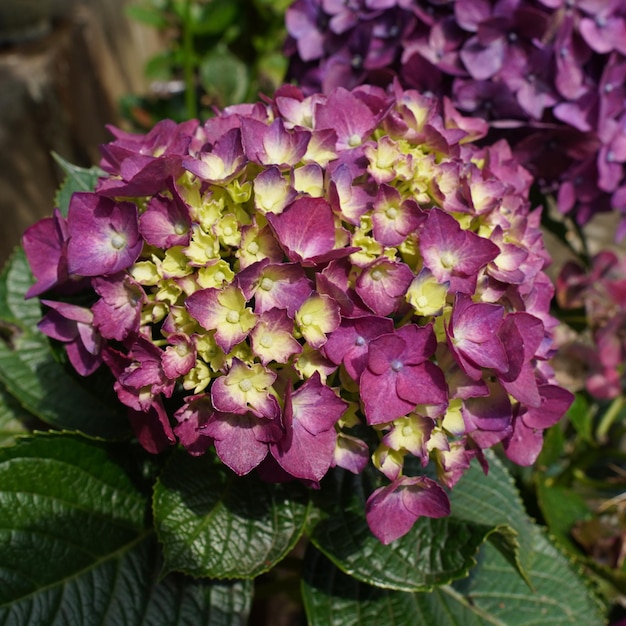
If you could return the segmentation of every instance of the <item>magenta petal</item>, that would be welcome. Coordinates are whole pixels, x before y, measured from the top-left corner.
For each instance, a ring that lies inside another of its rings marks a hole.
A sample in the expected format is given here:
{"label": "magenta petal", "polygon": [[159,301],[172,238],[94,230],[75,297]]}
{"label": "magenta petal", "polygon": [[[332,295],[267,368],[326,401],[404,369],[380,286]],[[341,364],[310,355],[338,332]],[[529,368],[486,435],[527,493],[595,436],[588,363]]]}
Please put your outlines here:
{"label": "magenta petal", "polygon": [[155,398],[152,401],[149,409],[144,412],[132,409],[129,409],[128,415],[134,432],[141,445],[149,452],[153,454],[158,454],[175,443],[176,439],[161,401]]}
{"label": "magenta petal", "polygon": [[518,417],[514,420],[513,427],[513,431],[509,437],[503,441],[503,445],[506,456],[515,463],[522,466],[530,466],[535,462],[541,451],[543,444],[543,431],[540,429],[535,429],[525,425],[522,418]]}
{"label": "magenta petal", "polygon": [[358,277],[356,283],[356,292],[367,306],[377,315],[382,316],[391,315],[403,301],[404,296],[414,277],[413,272],[405,263],[390,261],[384,258],[376,261],[364,269]]}
{"label": "magenta petal", "polygon": [[143,237],[148,244],[165,249],[175,246],[185,245],[189,243],[191,232],[191,221],[188,210],[178,193],[174,190],[172,198],[159,195],[152,198],[149,202],[147,208],[141,215],[139,219],[139,229]]}
{"label": "magenta petal", "polygon": [[404,400],[397,395],[397,376],[395,371],[389,370],[387,374],[377,375],[366,369],[360,376],[360,394],[368,424],[376,424],[388,422],[408,414],[415,408],[416,403]]}
{"label": "magenta petal", "polygon": [[406,366],[397,374],[396,392],[399,398],[406,401],[411,402],[415,405],[420,404],[447,404],[447,388],[444,374],[439,367],[430,361],[418,365]]}
{"label": "magenta petal", "polygon": [[250,414],[238,415],[216,412],[208,421],[203,431],[208,435],[214,438],[216,451],[221,461],[239,475],[246,474],[259,465],[267,455],[269,449],[267,441],[277,436],[276,425],[271,421],[256,417]]}
{"label": "magenta petal", "polygon": [[66,352],[70,362],[78,374],[82,376],[88,376],[95,372],[103,361],[99,353],[96,354],[86,349],[83,343],[77,340],[65,344]]}
{"label": "magenta petal", "polygon": [[53,217],[45,218],[30,226],[24,233],[22,240],[23,246],[30,266],[36,281],[27,291],[26,298],[39,295],[55,286],[63,277],[59,275],[60,265],[63,253],[65,221],[57,210]]}
{"label": "magenta petal", "polygon": [[71,274],[77,274],[83,276],[97,276],[113,274],[127,268],[135,262],[143,248],[143,241],[139,235],[137,209],[135,205],[129,202],[118,202],[90,193],[75,193],[70,202],[68,217],[68,226],[69,240],[67,252],[68,270]]}
{"label": "magenta petal", "polygon": [[464,419],[470,432],[474,427],[484,431],[501,431],[505,430],[510,426],[512,418],[512,410],[511,403],[507,394],[503,388],[495,384],[489,384],[490,393],[488,397],[470,398],[464,401],[462,410]]}
{"label": "magenta petal", "polygon": [[408,533],[420,516],[437,518],[446,516],[450,514],[450,506],[448,498],[444,490],[434,481],[426,477],[403,477],[397,479],[389,485],[378,489],[371,494],[366,503],[366,516],[368,524],[372,532],[382,543],[386,545]]}
{"label": "magenta petal", "polygon": [[359,474],[364,470],[368,463],[370,458],[370,452],[367,444],[360,439],[339,433],[335,447],[333,465],[347,470],[355,474]]}
{"label": "magenta petal", "polygon": [[178,423],[174,427],[174,431],[179,441],[191,455],[198,456],[204,454],[213,443],[213,439],[202,430],[213,413],[213,409],[208,394],[202,394],[185,398],[185,404],[175,412],[174,417]]}
{"label": "magenta petal", "polygon": [[330,93],[325,103],[319,103],[315,110],[316,129],[333,129],[337,134],[337,148],[344,149],[359,145],[369,136],[376,126],[377,119],[368,106],[351,93],[342,87],[338,87]]}
{"label": "magenta petal", "polygon": [[336,242],[335,219],[330,205],[322,198],[315,198],[306,196],[296,200],[279,215],[268,214],[267,218],[279,242],[291,260],[297,262],[312,262],[318,257],[322,257],[334,250]]}
{"label": "magenta petal", "polygon": [[351,320],[343,318],[339,328],[330,334],[322,349],[324,356],[337,365],[343,362],[347,372],[354,380],[358,380],[360,375],[367,365],[368,357],[368,348],[370,341],[384,334],[393,333],[393,322],[389,318],[372,316],[367,316]]}
{"label": "magenta petal", "polygon": [[241,121],[241,135],[244,149],[247,157],[251,160],[264,165],[276,165],[284,167],[293,167],[300,161],[305,154],[311,135],[310,131],[306,129],[289,130],[285,129],[283,121],[279,116],[269,125],[251,118],[243,117]]}
{"label": "magenta petal", "polygon": [[396,331],[396,335],[402,338],[405,342],[406,346],[401,358],[404,363],[415,365],[421,363],[434,354],[437,346],[437,342],[432,323],[421,327],[414,324],[409,324],[400,328]]}
{"label": "magenta petal", "polygon": [[380,375],[384,374],[390,370],[393,361],[400,358],[406,349],[406,342],[396,333],[390,333],[380,336],[371,342],[368,352],[368,360],[367,364],[368,368],[373,374]]}
{"label": "magenta petal", "polygon": [[294,420],[288,446],[281,440],[275,444],[269,445],[272,455],[283,469],[296,478],[318,481],[328,472],[333,460],[337,433],[333,428],[326,430],[315,435],[310,433],[298,420]]}
{"label": "magenta petal", "polygon": [[522,367],[514,381],[509,382],[505,379],[499,378],[502,385],[512,397],[529,407],[539,407],[541,403],[538,386],[533,366],[529,363],[525,363]]}
{"label": "magenta petal", "polygon": [[565,414],[573,402],[574,396],[567,390],[555,385],[543,385],[539,387],[539,393],[541,400],[540,406],[536,408],[529,408],[522,418],[525,425],[532,428],[546,429],[557,423]]}
{"label": "magenta petal", "polygon": [[97,277],[92,280],[92,285],[95,291],[101,298],[92,307],[94,319],[94,324],[104,338],[121,341],[129,335],[139,331],[141,312],[142,307],[146,300],[145,294],[141,286],[136,283],[127,273],[106,277]]}
{"label": "magenta petal", "polygon": [[334,430],[334,426],[341,417],[348,407],[348,403],[342,399],[330,388],[322,383],[319,373],[315,372],[309,379],[290,396],[290,402],[294,421],[298,421],[310,434],[315,435],[327,430]]}

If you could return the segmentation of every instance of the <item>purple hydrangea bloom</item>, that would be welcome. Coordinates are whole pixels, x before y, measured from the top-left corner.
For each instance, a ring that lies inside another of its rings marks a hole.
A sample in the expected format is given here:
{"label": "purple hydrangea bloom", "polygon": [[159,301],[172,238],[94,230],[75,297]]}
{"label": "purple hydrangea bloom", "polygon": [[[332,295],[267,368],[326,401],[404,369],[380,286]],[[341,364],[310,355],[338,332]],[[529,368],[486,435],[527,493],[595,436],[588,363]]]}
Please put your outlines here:
{"label": "purple hydrangea bloom", "polygon": [[[461,115],[449,102],[395,85],[391,93],[372,86],[308,95],[292,85],[281,88],[272,101],[229,107],[202,125],[164,123],[143,138],[121,132],[103,151],[105,174],[93,193],[74,194],[66,223],[58,214],[28,231],[24,242],[37,282],[30,295],[58,292],[71,284],[81,289],[75,296],[64,290],[64,302],[49,298],[41,330],[66,346],[68,358],[79,374],[88,375],[104,362],[115,379],[114,388],[141,446],[156,454],[177,443],[196,456],[211,450],[239,476],[252,472],[269,481],[297,480],[316,488],[333,466],[360,473],[371,463],[380,473],[380,486],[369,496],[366,515],[373,532],[385,544],[405,534],[421,516],[440,517],[450,513],[447,495],[475,458],[487,468],[482,450],[498,443],[517,463],[532,463],[540,450],[544,430],[557,421],[572,399],[559,385],[545,361],[552,355],[554,320],[549,314],[552,286],[543,270],[550,259],[543,247],[539,216],[528,201],[530,176],[503,142],[480,148],[474,142],[485,134],[485,122]],[[370,69],[394,47],[390,32],[410,3],[371,2],[367,10],[395,11],[393,19],[380,22],[386,44],[368,49],[363,68]],[[454,51],[461,33],[451,22],[435,37],[446,59],[431,59],[439,71],[460,62]],[[326,1],[338,36],[358,25],[360,6]],[[602,362],[607,366],[623,355],[620,347],[605,340]],[[476,24],[481,12],[462,12],[462,21],[488,43]],[[39,244],[48,238],[51,267],[46,268]],[[415,9],[410,20],[439,19]],[[303,25],[313,5],[301,3]],[[622,146],[613,138],[615,153],[620,159]],[[499,17],[494,41],[502,36]]]}

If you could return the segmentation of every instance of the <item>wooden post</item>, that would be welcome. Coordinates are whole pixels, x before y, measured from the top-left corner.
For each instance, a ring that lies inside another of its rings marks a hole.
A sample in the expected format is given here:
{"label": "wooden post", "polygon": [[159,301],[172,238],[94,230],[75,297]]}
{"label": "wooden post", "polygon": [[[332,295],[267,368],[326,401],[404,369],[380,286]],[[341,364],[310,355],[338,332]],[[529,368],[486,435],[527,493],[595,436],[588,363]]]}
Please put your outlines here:
{"label": "wooden post", "polygon": [[[5,41],[0,50],[0,264],[5,261],[26,227],[52,212],[54,194],[63,177],[51,156],[53,150],[70,162],[87,167],[99,162],[99,145],[111,139],[104,126],[108,123],[119,125],[118,100],[123,94],[144,93],[147,89],[143,74],[144,62],[158,50],[159,44],[156,33],[129,20],[123,10],[129,0],[75,0],[64,5],[71,8],[65,15],[60,15],[57,3],[49,27],[22,41]],[[0,21],[0,28],[6,25],[7,19]]]}

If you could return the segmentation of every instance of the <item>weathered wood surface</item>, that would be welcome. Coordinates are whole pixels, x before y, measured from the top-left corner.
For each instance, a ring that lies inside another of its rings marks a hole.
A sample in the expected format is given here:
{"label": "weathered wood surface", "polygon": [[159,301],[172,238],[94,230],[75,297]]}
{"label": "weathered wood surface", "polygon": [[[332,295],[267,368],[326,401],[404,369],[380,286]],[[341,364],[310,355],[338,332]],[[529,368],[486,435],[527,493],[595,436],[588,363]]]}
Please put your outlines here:
{"label": "weathered wood surface", "polygon": [[[106,123],[120,124],[117,101],[124,94],[145,92],[147,88],[143,73],[145,62],[158,49],[159,43],[155,33],[129,20],[124,14],[124,6],[129,0],[67,0],[65,7],[72,9],[62,16],[57,11],[49,29],[44,34],[26,41],[5,43],[0,48],[0,264],[7,258],[26,227],[52,212],[54,194],[63,176],[51,156],[51,151],[55,151],[68,161],[88,167],[99,160],[98,146],[111,138],[104,127]],[[0,18],[0,38],[3,24]]]}

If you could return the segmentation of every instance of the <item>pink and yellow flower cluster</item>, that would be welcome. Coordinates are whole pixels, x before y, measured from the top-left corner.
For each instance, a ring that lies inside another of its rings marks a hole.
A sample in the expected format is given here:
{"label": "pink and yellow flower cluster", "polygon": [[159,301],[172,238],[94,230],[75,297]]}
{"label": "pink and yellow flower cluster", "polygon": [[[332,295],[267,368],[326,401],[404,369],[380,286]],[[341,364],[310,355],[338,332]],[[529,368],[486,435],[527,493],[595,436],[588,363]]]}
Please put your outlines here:
{"label": "pink and yellow flower cluster", "polygon": [[87,376],[104,362],[115,376],[115,388],[142,446],[155,453],[179,442],[197,456],[211,448],[239,476],[254,470],[267,480],[300,480],[315,487],[335,465],[359,474],[371,462],[387,479],[368,499],[367,518],[374,533],[385,543],[405,534],[419,516],[439,517],[449,514],[448,493],[475,457],[486,467],[483,450],[501,442],[508,457],[519,464],[532,464],[540,450],[543,430],[557,422],[571,403],[571,395],[556,384],[549,364],[555,320],[548,314],[553,289],[543,270],[549,259],[542,244],[538,211],[531,211],[527,195],[530,179],[503,141],[484,149],[473,144],[487,130],[483,121],[461,117],[452,107],[410,90],[390,94],[371,86],[306,96],[295,87],[283,86],[269,102],[230,107],[204,124],[163,121],[144,137],[112,129],[115,140],[103,147],[102,176],[94,193],[75,193],[66,218],[58,212],[27,230],[23,243],[37,281],[28,295],[46,294],[42,332],[65,344],[69,359],[79,373]]}

